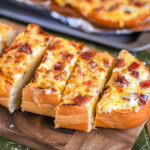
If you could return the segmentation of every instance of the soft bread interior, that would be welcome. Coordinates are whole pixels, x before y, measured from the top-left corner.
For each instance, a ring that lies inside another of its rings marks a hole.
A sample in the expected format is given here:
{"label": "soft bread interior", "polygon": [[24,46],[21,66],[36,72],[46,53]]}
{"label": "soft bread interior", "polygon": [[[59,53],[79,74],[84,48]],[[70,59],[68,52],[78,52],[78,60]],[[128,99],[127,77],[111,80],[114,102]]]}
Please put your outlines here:
{"label": "soft bread interior", "polygon": [[[10,98],[9,107],[10,112],[13,112],[15,109],[20,107],[21,101],[22,92],[22,88],[24,88],[26,84],[30,81],[32,77],[34,72],[40,63],[42,58],[43,58],[44,53],[45,49],[43,49],[39,55],[38,53],[34,62],[33,61],[31,68],[24,76],[19,79],[18,77],[18,79],[13,85],[12,89],[11,90]],[[43,56],[42,54],[43,52]]]}

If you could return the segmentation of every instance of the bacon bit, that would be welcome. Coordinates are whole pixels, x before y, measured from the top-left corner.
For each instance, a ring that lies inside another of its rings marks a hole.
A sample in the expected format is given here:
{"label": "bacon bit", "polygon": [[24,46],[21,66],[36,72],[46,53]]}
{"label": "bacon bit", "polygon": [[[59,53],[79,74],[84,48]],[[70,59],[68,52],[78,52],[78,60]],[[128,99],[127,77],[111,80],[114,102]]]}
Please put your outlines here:
{"label": "bacon bit", "polygon": [[111,7],[106,10],[108,11],[112,11],[118,8],[119,8],[120,4],[118,3],[111,6]]}
{"label": "bacon bit", "polygon": [[56,93],[58,91],[56,89],[52,88],[50,88],[52,93]]}
{"label": "bacon bit", "polygon": [[62,59],[67,61],[68,62],[69,62],[73,59],[74,55],[66,52],[65,51],[62,55]]}
{"label": "bacon bit", "polygon": [[49,41],[49,37],[46,37],[44,40],[44,42],[48,42]]}
{"label": "bacon bit", "polygon": [[48,70],[46,70],[46,74],[48,74],[52,71],[50,69]]}
{"label": "bacon bit", "polygon": [[87,61],[93,58],[91,57],[94,57],[94,53],[93,52],[85,51],[87,52],[83,52],[81,55],[81,58]]}
{"label": "bacon bit", "polygon": [[82,76],[86,76],[85,75],[80,68],[79,70],[78,68],[77,72]]}
{"label": "bacon bit", "polygon": [[48,57],[48,54],[47,52],[42,60],[43,64],[47,59]]}
{"label": "bacon bit", "polygon": [[124,76],[118,75],[117,75],[114,80],[116,86],[119,86],[121,88],[125,88],[129,83],[125,78]]}
{"label": "bacon bit", "polygon": [[56,75],[55,74],[54,79],[59,80],[63,79],[62,78],[62,76],[60,75]]}
{"label": "bacon bit", "polygon": [[143,94],[140,94],[139,96],[140,104],[141,106],[145,105],[148,99],[148,96]]}
{"label": "bacon bit", "polygon": [[80,94],[76,96],[73,100],[75,104],[82,106],[88,103],[92,98],[92,96],[87,96],[89,95],[83,96]]}
{"label": "bacon bit", "polygon": [[37,80],[38,75],[39,74],[35,73],[31,81],[31,82],[35,82],[36,78]]}
{"label": "bacon bit", "polygon": [[89,81],[83,81],[82,83],[85,85],[92,85],[93,81],[91,80],[87,80]]}
{"label": "bacon bit", "polygon": [[103,59],[104,67],[109,67],[109,61],[105,58]]}
{"label": "bacon bit", "polygon": [[102,6],[100,7],[94,8],[94,11],[99,11],[103,9],[105,7]]}
{"label": "bacon bit", "polygon": [[54,64],[56,65],[52,68],[54,68],[54,71],[63,71],[63,70],[65,67],[64,63],[60,62],[56,63],[58,64]]}
{"label": "bacon bit", "polygon": [[18,64],[22,62],[20,60],[16,60],[15,63]]}
{"label": "bacon bit", "polygon": [[61,40],[57,40],[55,41],[51,44],[50,44],[48,49],[50,50],[54,50],[60,46],[61,44]]}
{"label": "bacon bit", "polygon": [[125,64],[124,60],[120,58],[118,58],[115,63],[115,67],[123,67]]}
{"label": "bacon bit", "polygon": [[20,51],[18,52],[23,52],[30,55],[32,54],[32,51],[30,45],[27,43],[20,43],[19,46],[18,50]]}
{"label": "bacon bit", "polygon": [[140,2],[136,0],[130,0],[130,4],[135,6],[138,7],[142,7],[146,5],[148,3],[144,2]]}
{"label": "bacon bit", "polygon": [[108,93],[108,89],[111,87],[108,85],[106,86],[105,86],[103,91],[105,94]]}
{"label": "bacon bit", "polygon": [[139,65],[138,63],[134,61],[134,62],[129,65],[128,67],[128,71],[133,71],[139,68],[140,67],[140,63]]}
{"label": "bacon bit", "polygon": [[136,78],[139,78],[139,72],[138,71],[134,71],[130,74]]}
{"label": "bacon bit", "polygon": [[98,66],[96,62],[95,61],[91,61],[89,64],[92,69],[94,69]]}
{"label": "bacon bit", "polygon": [[105,72],[105,69],[103,68],[99,68],[97,69],[101,72]]}
{"label": "bacon bit", "polygon": [[145,80],[147,81],[140,82],[141,89],[142,88],[150,88],[150,80]]}

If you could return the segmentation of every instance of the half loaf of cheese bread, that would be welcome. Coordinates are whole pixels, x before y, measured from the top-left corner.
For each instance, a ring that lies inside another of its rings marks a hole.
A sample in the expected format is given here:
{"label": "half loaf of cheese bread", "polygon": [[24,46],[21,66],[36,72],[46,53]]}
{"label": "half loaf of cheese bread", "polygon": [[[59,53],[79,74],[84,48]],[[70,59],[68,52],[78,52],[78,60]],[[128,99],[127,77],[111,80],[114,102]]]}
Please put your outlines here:
{"label": "half loaf of cheese bread", "polygon": [[0,59],[0,104],[6,107],[12,112],[17,108],[20,106],[21,100],[21,94],[22,88],[28,83],[31,78],[34,71],[40,62],[49,43],[52,38],[52,37],[46,34],[40,27],[36,25],[30,24],[25,31],[19,34],[9,48],[5,49],[1,58]]}

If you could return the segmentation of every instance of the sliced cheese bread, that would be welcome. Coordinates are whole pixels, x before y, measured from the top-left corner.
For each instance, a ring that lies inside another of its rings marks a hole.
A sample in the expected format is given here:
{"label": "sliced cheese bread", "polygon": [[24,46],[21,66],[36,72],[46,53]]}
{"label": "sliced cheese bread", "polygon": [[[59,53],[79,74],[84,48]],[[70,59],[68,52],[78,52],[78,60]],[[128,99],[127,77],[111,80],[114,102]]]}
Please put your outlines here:
{"label": "sliced cheese bread", "polygon": [[36,71],[32,80],[23,90],[23,101],[21,106],[23,111],[26,111],[34,113],[48,116],[55,117],[56,109],[61,100],[63,91],[64,91],[66,84],[74,68],[79,55],[84,47],[85,46],[81,43],[77,43],[60,38],[54,38],[50,44],[40,65]]}
{"label": "sliced cheese bread", "polygon": [[125,50],[124,50],[122,51],[121,51],[116,61],[115,67],[113,70],[111,77],[106,86],[102,98],[99,102],[97,106],[96,118],[95,122],[95,126],[110,128],[118,128],[122,129],[131,128],[141,124],[142,123],[150,116],[150,74],[149,69],[145,67],[145,63],[140,61],[132,55]]}
{"label": "sliced cheese bread", "polygon": [[25,85],[31,78],[34,71],[39,64],[49,43],[52,38],[43,31],[40,27],[36,25],[30,24],[25,31],[19,34],[9,48],[5,49],[3,54],[1,58],[0,59],[0,104],[6,107],[12,112],[17,108],[18,108],[21,102],[21,91],[22,89]]}
{"label": "sliced cheese bread", "polygon": [[95,24],[109,28],[130,28],[136,26],[140,24],[150,16],[150,1],[148,0],[52,0],[54,1],[60,6],[60,10],[53,6],[54,4],[52,5],[52,9],[54,8],[57,12],[57,10],[62,13],[64,14],[71,15],[67,13],[68,7],[68,6],[75,10],[77,15],[79,12],[83,17]]}
{"label": "sliced cheese bread", "polygon": [[86,131],[90,131],[94,122],[95,109],[98,99],[99,95],[102,91],[111,71],[113,64],[113,57],[106,52],[96,52],[88,50],[84,50],[81,54],[79,58],[79,60],[71,77],[67,85],[63,94],[62,101],[62,102],[57,108],[56,112],[55,127],[58,128],[60,127],[74,129]]}

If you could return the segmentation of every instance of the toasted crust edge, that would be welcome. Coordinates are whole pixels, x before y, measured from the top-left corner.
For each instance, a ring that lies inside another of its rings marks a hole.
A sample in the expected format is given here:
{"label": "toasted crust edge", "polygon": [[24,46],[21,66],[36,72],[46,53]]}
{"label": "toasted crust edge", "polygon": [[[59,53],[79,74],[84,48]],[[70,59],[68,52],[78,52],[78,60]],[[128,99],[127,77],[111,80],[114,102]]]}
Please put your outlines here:
{"label": "toasted crust edge", "polygon": [[82,107],[80,106],[68,104],[60,104],[57,108],[55,122],[55,127],[57,128],[61,127],[62,128],[66,128],[80,130],[89,132],[91,130],[90,123],[89,110],[91,109],[87,106],[82,106]]}
{"label": "toasted crust edge", "polygon": [[98,113],[98,108],[97,110],[96,117],[94,125],[94,127],[98,127],[111,128],[126,129],[135,127],[141,124],[147,120],[149,118],[150,114],[150,99],[145,106],[141,107],[139,111],[137,112],[135,112],[131,110],[112,110],[112,111],[110,114],[109,112],[105,113]]}

